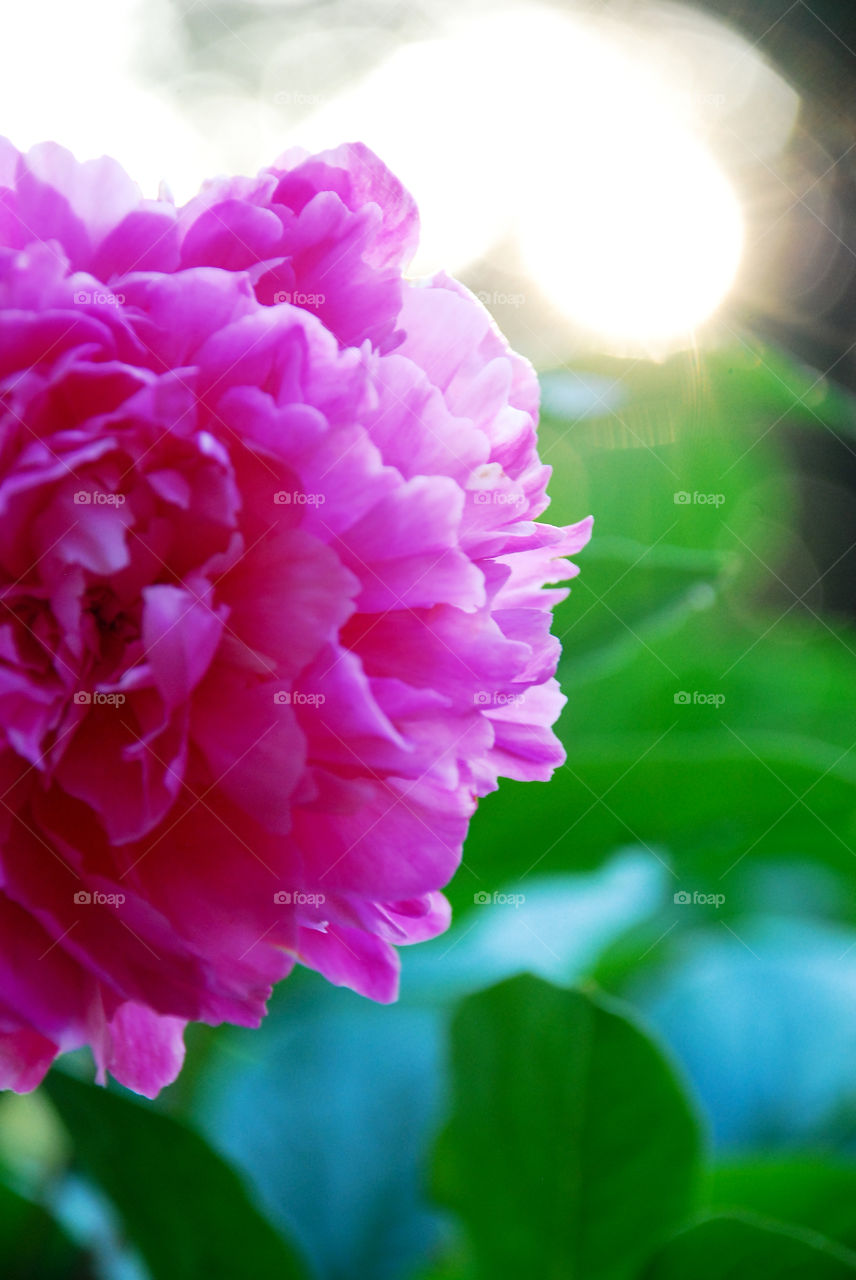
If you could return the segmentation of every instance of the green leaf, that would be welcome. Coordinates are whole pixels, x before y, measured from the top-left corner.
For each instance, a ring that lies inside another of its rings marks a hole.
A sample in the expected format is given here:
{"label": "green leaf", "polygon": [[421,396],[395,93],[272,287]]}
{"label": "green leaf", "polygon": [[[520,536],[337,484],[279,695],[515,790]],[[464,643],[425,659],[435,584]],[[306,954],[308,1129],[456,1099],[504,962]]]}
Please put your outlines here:
{"label": "green leaf", "polygon": [[155,1280],[233,1280],[237,1276],[276,1276],[280,1280],[298,1280],[304,1273],[293,1252],[252,1204],[239,1177],[196,1133],[177,1121],[128,1097],[85,1084],[54,1070],[43,1085],[72,1136],[81,1166],[113,1202],[129,1234],[148,1264]]}
{"label": "green leaf", "polygon": [[685,1231],[665,1246],[643,1275],[643,1280],[791,1280],[843,1280],[856,1274],[853,1257],[840,1250],[819,1235],[749,1217],[724,1216],[709,1219]]}
{"label": "green leaf", "polygon": [[856,1251],[856,1164],[839,1160],[792,1156],[788,1158],[754,1160],[724,1165],[713,1170],[710,1179],[708,1197],[710,1204],[718,1209],[742,1209],[812,1230]]}
{"label": "green leaf", "polygon": [[0,1272],[5,1280],[88,1280],[93,1274],[86,1256],[68,1237],[52,1217],[42,1208],[0,1184]]}
{"label": "green leaf", "polygon": [[435,1180],[440,1197],[459,1212],[470,1232],[481,1275],[491,1278],[537,1276],[542,1280],[619,1280],[633,1275],[652,1249],[682,1220],[692,1198],[699,1144],[695,1118],[662,1054],[640,1029],[608,1004],[577,991],[560,989],[525,974],[466,999],[454,1021],[452,1034],[453,1112],[437,1148]]}

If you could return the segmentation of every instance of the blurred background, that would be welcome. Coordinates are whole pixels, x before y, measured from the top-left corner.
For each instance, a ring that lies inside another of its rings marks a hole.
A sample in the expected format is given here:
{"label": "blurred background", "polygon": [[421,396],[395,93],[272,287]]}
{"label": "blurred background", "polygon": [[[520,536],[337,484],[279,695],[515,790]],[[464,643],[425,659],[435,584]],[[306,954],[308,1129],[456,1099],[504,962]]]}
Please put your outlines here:
{"label": "blurred background", "polygon": [[455,911],[450,934],[404,954],[401,1002],[383,1009],[302,972],[278,989],[261,1031],[191,1028],[185,1073],[154,1105],[89,1087],[91,1064],[73,1061],[36,1095],[0,1099],[0,1271],[4,1277],[158,1280],[258,1274],[341,1280],[436,1280],[529,1275],[591,1279],[846,1276],[856,1269],[856,305],[856,8],[826,0],[713,0],[709,4],[344,0],[82,0],[8,10],[0,56],[0,128],[20,149],[50,136],[84,157],[112,153],[152,196],[162,181],[180,202],[218,172],[253,172],[295,144],[311,150],[361,138],[407,183],[421,208],[423,236],[413,275],[445,268],[470,285],[542,378],[541,456],[553,466],[551,522],[596,516],[571,597],[558,608],[567,763],[550,784],[506,784],[480,806],[450,895]]}

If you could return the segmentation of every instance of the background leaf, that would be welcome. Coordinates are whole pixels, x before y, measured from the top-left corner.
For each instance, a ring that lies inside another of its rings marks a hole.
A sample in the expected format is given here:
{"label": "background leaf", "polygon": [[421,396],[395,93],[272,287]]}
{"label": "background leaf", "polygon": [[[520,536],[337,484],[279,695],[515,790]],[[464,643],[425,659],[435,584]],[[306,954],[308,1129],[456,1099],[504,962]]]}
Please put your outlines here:
{"label": "background leaf", "polygon": [[452,1117],[437,1146],[436,1182],[441,1198],[457,1210],[469,1230],[482,1274],[494,1278],[536,1275],[554,1280],[614,1280],[632,1276],[649,1251],[680,1221],[692,1198],[699,1142],[695,1120],[677,1082],[658,1049],[632,1022],[600,1001],[578,991],[561,990],[530,976],[519,976],[464,1001],[454,1023],[452,1040],[453,1100]]}
{"label": "background leaf", "polygon": [[53,1071],[43,1085],[74,1140],[81,1166],[111,1199],[122,1218],[129,1235],[145,1259],[155,1280],[231,1280],[241,1275],[276,1276],[284,1280],[300,1280],[305,1274],[292,1251],[254,1207],[236,1173],[185,1125],[138,1102]]}
{"label": "background leaf", "polygon": [[789,1228],[781,1224],[757,1222],[747,1218],[722,1216],[708,1220],[679,1235],[665,1247],[643,1275],[643,1280],[735,1280],[824,1280],[843,1280],[856,1274],[854,1260],[819,1236]]}
{"label": "background leaf", "polygon": [[714,1169],[709,1179],[708,1201],[721,1210],[736,1207],[815,1231],[852,1250],[856,1250],[856,1164],[804,1154],[800,1157],[760,1159],[722,1165]]}
{"label": "background leaf", "polygon": [[18,1195],[6,1186],[0,1185],[0,1272],[5,1280],[94,1280],[94,1273],[86,1256],[70,1239],[48,1212],[40,1206]]}

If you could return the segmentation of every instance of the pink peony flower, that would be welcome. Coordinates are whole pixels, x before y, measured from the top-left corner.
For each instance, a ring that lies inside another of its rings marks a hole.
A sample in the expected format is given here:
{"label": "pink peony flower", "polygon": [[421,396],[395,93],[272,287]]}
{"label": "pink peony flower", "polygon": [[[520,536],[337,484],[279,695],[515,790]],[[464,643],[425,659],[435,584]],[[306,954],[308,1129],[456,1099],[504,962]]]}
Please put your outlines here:
{"label": "pink peony flower", "polygon": [[99,1070],[151,1097],[180,1070],[185,1022],[259,1024],[273,984],[300,962],[380,1002],[396,998],[399,945],[433,937],[448,925],[448,905],[439,891],[454,873],[475,802],[503,777],[545,780],[564,757],[550,728],[564,701],[553,678],[560,645],[549,633],[551,605],[565,593],[541,588],[576,572],[563,558],[587,542],[590,520],[564,530],[539,523],[549,471],[536,456],[537,381],[468,291],[443,276],[418,284],[402,278],[418,232],[413,201],[370,151],[356,144],[314,158],[290,153],[258,177],[216,180],[184,208],[147,199],[111,159],[82,163],[50,143],[24,155],[0,142],[0,578],[0,1087],[32,1090],[58,1052],[90,1044]]}

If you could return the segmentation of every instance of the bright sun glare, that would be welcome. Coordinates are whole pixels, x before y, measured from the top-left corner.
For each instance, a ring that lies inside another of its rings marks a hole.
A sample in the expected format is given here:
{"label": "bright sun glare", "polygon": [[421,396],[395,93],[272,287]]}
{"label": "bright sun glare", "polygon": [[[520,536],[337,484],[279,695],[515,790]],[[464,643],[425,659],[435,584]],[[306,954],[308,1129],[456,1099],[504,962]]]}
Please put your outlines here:
{"label": "bright sun glare", "polygon": [[618,49],[587,33],[579,33],[562,47],[551,41],[549,59],[557,76],[564,70],[564,102],[556,105],[568,127],[557,130],[562,143],[536,146],[544,179],[538,192],[532,185],[520,214],[519,231],[524,261],[551,304],[581,326],[620,342],[656,343],[686,335],[711,315],[733,285],[740,259],[743,236],[741,211],[729,182],[701,140],[680,124],[679,97],[668,95]]}
{"label": "bright sun glare", "polygon": [[358,86],[324,108],[301,129],[311,144],[325,145],[356,130],[383,155],[417,195],[425,234],[416,269],[465,268],[493,245],[512,239],[529,275],[555,309],[577,325],[616,343],[649,347],[686,337],[714,311],[734,283],[742,249],[742,213],[730,184],[701,139],[678,121],[692,115],[691,104],[665,89],[645,63],[602,34],[548,11],[530,7],[466,25],[442,39],[402,48]]}
{"label": "bright sun glare", "polygon": [[601,122],[584,141],[577,138],[566,154],[567,169],[560,168],[541,195],[524,210],[520,224],[522,253],[530,272],[551,304],[583,327],[619,341],[664,341],[690,332],[711,315],[729,291],[737,272],[742,244],[742,221],[738,203],[725,177],[701,145],[661,122],[648,129],[638,121],[612,132]]}

